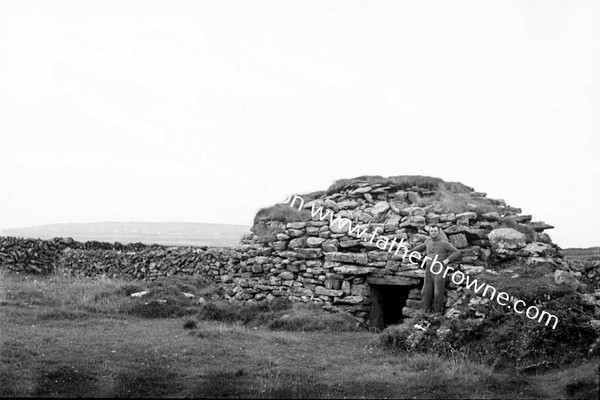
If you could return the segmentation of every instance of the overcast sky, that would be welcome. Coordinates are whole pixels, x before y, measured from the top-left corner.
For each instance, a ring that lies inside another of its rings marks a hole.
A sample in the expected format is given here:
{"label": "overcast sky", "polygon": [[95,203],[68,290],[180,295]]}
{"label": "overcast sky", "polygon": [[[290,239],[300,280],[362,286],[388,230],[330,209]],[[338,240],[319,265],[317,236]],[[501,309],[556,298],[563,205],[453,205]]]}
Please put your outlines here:
{"label": "overcast sky", "polygon": [[598,118],[600,107],[600,10],[598,1],[300,1],[10,1],[0,2],[0,228],[67,222],[132,221],[175,221],[250,224],[257,209],[281,200],[287,192],[303,193],[327,188],[334,180],[362,175],[428,175],[469,185],[557,227],[548,233],[562,247],[600,246],[600,140]]}

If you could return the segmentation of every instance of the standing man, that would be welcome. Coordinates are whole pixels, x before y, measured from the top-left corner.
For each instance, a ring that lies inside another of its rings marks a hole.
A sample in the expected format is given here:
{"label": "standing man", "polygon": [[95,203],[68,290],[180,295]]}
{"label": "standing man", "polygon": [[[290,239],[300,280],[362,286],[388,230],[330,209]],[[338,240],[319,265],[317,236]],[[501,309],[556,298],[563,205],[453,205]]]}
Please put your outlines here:
{"label": "standing man", "polygon": [[442,313],[444,309],[444,295],[446,279],[443,271],[436,273],[431,273],[431,267],[434,261],[443,263],[444,268],[450,262],[460,258],[460,251],[447,241],[440,237],[440,227],[434,224],[429,230],[430,236],[424,243],[413,248],[412,251],[421,252],[426,249],[426,266],[425,277],[422,292],[422,309],[424,313],[429,313],[433,302],[433,312],[438,313]]}

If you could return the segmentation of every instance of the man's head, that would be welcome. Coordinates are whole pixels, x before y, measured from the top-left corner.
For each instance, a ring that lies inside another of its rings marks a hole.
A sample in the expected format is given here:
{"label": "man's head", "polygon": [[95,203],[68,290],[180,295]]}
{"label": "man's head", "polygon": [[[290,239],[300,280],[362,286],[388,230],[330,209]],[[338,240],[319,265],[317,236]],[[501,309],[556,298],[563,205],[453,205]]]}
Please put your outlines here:
{"label": "man's head", "polygon": [[438,239],[440,236],[440,229],[438,225],[432,225],[430,228],[429,232],[431,237],[434,239]]}

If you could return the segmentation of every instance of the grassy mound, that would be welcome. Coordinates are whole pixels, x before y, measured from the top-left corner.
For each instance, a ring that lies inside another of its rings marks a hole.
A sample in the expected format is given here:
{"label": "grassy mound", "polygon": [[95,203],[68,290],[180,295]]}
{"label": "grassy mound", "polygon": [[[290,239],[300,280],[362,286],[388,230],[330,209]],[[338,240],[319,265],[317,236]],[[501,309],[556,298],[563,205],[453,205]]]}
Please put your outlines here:
{"label": "grassy mound", "polygon": [[[132,298],[130,301],[123,304],[119,310],[123,313],[135,315],[147,318],[162,318],[177,317],[194,314],[199,307],[197,301],[198,296],[205,295],[215,290],[214,286],[207,281],[201,278],[189,277],[170,277],[168,278],[161,278],[149,283],[146,288],[141,290],[147,290],[149,294],[139,298]],[[130,296],[133,289],[137,289],[141,286],[137,284],[132,287],[125,287],[120,289],[119,292]],[[188,297],[183,293],[191,294],[195,297]]]}
{"label": "grassy mound", "polygon": [[261,209],[256,215],[251,230],[259,240],[270,241],[276,240],[276,235],[278,232],[273,230],[270,226],[267,226],[266,222],[271,221],[276,221],[284,223],[309,221],[311,218],[311,213],[307,210],[300,211],[297,207],[291,207],[286,204],[277,204],[271,207]]}
{"label": "grassy mound", "polygon": [[[197,312],[196,317],[201,320],[210,320],[228,323],[237,323],[250,326],[265,326],[272,330],[297,331],[324,331],[335,332],[359,330],[356,320],[346,313],[332,313],[324,310],[318,304],[293,303],[289,300],[284,298],[277,298],[270,302],[260,302],[248,305],[237,305],[224,301],[215,301],[206,303]],[[186,321],[188,328],[192,326],[191,321]]]}
{"label": "grassy mound", "polygon": [[252,304],[237,305],[226,301],[211,301],[201,306],[196,314],[197,318],[201,320],[210,320],[222,322],[237,322],[245,324],[265,322],[275,317],[280,311],[288,310],[293,306],[290,300],[282,298],[277,298],[270,302],[265,301]]}
{"label": "grassy mound", "polygon": [[[568,293],[545,302],[540,308],[557,316],[559,320],[557,327],[553,329],[491,302],[485,306],[486,319],[482,320],[467,318],[466,314],[457,319],[448,320],[437,316],[418,316],[405,320],[402,324],[389,327],[379,335],[379,345],[389,349],[432,353],[445,356],[460,354],[476,361],[493,365],[499,368],[507,368],[516,369],[522,372],[531,372],[552,367],[557,367],[587,358],[599,357],[598,347],[590,351],[599,334],[589,323],[593,310],[575,293]],[[552,295],[558,296],[558,291]]]}
{"label": "grassy mound", "polygon": [[[499,273],[481,273],[476,279],[526,302],[524,308],[534,305],[558,318],[556,329],[552,328],[553,324],[546,325],[500,305],[494,300],[468,308],[466,304],[470,298],[479,296],[469,290],[458,319],[449,320],[433,316],[413,317],[402,324],[387,328],[379,337],[379,345],[391,349],[410,350],[420,352],[431,352],[441,355],[459,354],[499,367],[515,368],[520,371],[528,372],[568,364],[578,360],[599,356],[598,333],[590,323],[595,314],[594,306],[585,302],[580,294],[563,285],[556,285],[550,268],[530,267],[516,263],[505,265],[506,269]],[[477,319],[476,314],[485,315],[484,319]],[[419,325],[424,329],[419,329],[414,326]]]}
{"label": "grassy mound", "polygon": [[325,311],[318,305],[314,304],[303,304],[299,303],[293,308],[292,312],[281,315],[268,324],[269,329],[275,330],[296,331],[318,331],[333,332],[356,331],[362,330],[357,323],[357,321],[348,314],[344,313],[333,313]]}

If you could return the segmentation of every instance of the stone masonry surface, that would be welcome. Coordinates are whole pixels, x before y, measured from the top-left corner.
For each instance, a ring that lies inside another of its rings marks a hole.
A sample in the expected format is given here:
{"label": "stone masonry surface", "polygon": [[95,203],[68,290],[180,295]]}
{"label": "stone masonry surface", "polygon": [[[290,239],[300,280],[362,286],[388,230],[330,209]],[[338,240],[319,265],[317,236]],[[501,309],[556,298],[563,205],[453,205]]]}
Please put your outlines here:
{"label": "stone masonry surface", "polygon": [[[288,223],[266,219],[259,221],[271,234],[265,238],[253,233],[243,238],[239,246],[227,248],[193,247],[172,247],[152,245],[91,242],[81,243],[68,238],[47,240],[0,237],[0,267],[18,273],[46,273],[59,269],[81,276],[103,276],[145,280],[177,275],[202,276],[217,282],[222,289],[222,297],[236,303],[268,301],[280,296],[288,297],[295,301],[321,303],[327,309],[349,312],[359,320],[366,320],[372,302],[370,284],[383,283],[405,286],[409,294],[402,314],[410,317],[419,307],[423,270],[402,257],[379,249],[376,244],[359,240],[325,221],[307,220]],[[427,238],[427,227],[431,224],[439,225],[453,245],[460,249],[462,270],[475,277],[495,263],[514,258],[534,269],[541,265],[570,273],[569,265],[564,261],[560,250],[543,231],[552,227],[542,222],[531,222],[531,216],[521,214],[521,210],[505,205],[502,200],[488,199],[499,211],[445,213],[438,202],[424,202],[432,193],[430,188],[413,187],[405,191],[389,185],[355,182],[332,194],[323,194],[301,206],[309,211],[313,204],[329,209],[371,233],[377,231],[380,236],[402,238],[413,247]],[[454,306],[465,296],[457,286],[450,284],[446,305],[446,315],[452,317]],[[513,228],[501,226],[501,220],[511,218],[513,223],[530,230],[534,236],[524,234]],[[472,192],[464,194],[465,198],[486,197],[483,193]],[[587,277],[593,281],[599,277]]]}

